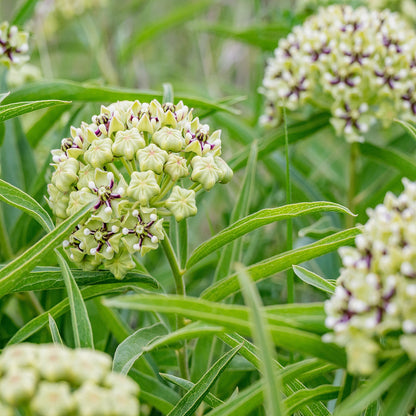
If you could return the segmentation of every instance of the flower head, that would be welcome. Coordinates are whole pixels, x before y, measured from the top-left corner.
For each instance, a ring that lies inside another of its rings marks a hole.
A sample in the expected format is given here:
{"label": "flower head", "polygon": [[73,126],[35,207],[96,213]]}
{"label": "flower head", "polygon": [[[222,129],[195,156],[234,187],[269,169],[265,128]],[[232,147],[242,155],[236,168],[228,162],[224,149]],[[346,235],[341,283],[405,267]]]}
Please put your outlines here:
{"label": "flower head", "polygon": [[138,385],[126,376],[111,372],[111,357],[104,353],[87,349],[80,349],[72,350],[64,346],[52,344],[21,344],[6,347],[0,356],[0,412],[2,416],[13,415],[29,409],[38,416],[97,415],[126,416],[139,416],[139,404],[137,398],[139,390]]}
{"label": "flower head", "polygon": [[404,179],[405,191],[398,198],[389,192],[386,196],[384,202],[372,210],[368,210],[369,219],[363,227],[362,234],[356,237],[356,248],[348,247],[340,250],[343,266],[334,295],[325,305],[327,315],[326,326],[334,331],[325,337],[347,348],[348,367],[351,372],[366,374],[373,372],[377,365],[379,354],[386,350],[395,348],[404,350],[412,360],[416,360],[416,192],[416,183]]}
{"label": "flower head", "polygon": [[139,253],[143,256],[149,251],[157,249],[160,241],[164,238],[163,217],[172,214],[178,222],[197,213],[195,190],[189,189],[193,182],[200,183],[204,189],[209,190],[217,183],[226,183],[232,178],[232,171],[224,160],[220,158],[221,148],[220,130],[209,134],[209,126],[201,124],[198,118],[194,118],[190,109],[181,102],[175,105],[171,103],[161,104],[155,100],[150,103],[124,101],[101,107],[101,113],[93,116],[90,124],[83,122],[79,128],[72,127],[70,137],[63,139],[60,148],[52,151],[55,172],[48,187],[49,205],[60,221],[75,213],[83,206],[94,201],[94,208],[90,216],[80,223],[63,244],[71,260],[81,267],[89,270],[102,266],[111,271],[117,278],[121,278],[131,269],[135,267],[133,256]]}
{"label": "flower head", "polygon": [[8,67],[18,64],[22,64],[30,58],[25,54],[29,51],[28,42],[28,38],[29,36],[27,32],[21,31],[14,25],[11,26],[7,21],[0,23],[0,62]]}
{"label": "flower head", "polygon": [[356,8],[335,5],[320,9],[318,13],[306,20],[302,26],[298,26],[285,38],[280,40],[273,58],[269,59],[265,73],[262,90],[267,99],[266,112],[261,121],[267,124],[275,124],[279,118],[278,109],[282,106],[294,111],[299,109],[306,104],[318,105],[329,110],[332,117],[331,121],[338,134],[345,136],[348,141],[362,141],[364,135],[372,124],[379,121],[388,126],[395,117],[407,118],[416,121],[416,85],[415,81],[416,61],[416,34],[399,15],[388,10],[378,11],[371,11],[363,7]]}

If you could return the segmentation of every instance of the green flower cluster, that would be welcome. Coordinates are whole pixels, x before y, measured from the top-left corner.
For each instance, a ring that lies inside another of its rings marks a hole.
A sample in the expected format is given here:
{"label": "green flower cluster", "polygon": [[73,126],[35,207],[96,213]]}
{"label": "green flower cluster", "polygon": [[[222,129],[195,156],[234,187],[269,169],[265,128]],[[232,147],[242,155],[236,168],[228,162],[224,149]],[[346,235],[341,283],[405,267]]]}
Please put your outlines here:
{"label": "green flower cluster", "polygon": [[112,359],[105,353],[87,349],[80,349],[72,350],[66,347],[54,344],[31,344],[25,343],[6,347],[0,356],[0,415],[5,416],[13,416],[17,414],[29,414],[35,416],[139,416],[139,404],[137,397],[139,390],[138,385],[126,376],[111,372]]}
{"label": "green flower cluster", "polygon": [[22,64],[29,59],[27,55],[24,55],[29,51],[28,42],[28,33],[23,31],[19,31],[17,27],[13,25],[12,26],[6,21],[1,23],[0,24],[0,63],[9,67],[13,65],[17,65]]}
{"label": "green flower cluster", "polygon": [[195,198],[197,191],[201,189],[210,190],[217,182],[226,183],[232,178],[232,171],[224,160],[220,158],[221,150],[220,130],[209,133],[209,126],[201,123],[181,101],[176,105],[169,103],[161,104],[154,99],[150,104],[128,101],[118,102],[102,108],[100,114],[92,117],[92,124],[82,123],[80,128],[71,128],[71,137],[62,140],[61,148],[52,151],[55,170],[48,188],[50,207],[60,221],[73,214],[86,204],[96,201],[92,215],[79,225],[64,243],[70,259],[85,269],[93,269],[102,264],[118,278],[122,278],[128,270],[135,266],[132,256],[139,251],[143,257],[149,250],[157,249],[160,240],[164,238],[163,216],[173,215],[177,221],[196,214],[197,210]]}
{"label": "green flower cluster", "polygon": [[383,352],[403,349],[412,360],[416,361],[416,183],[404,179],[405,190],[398,198],[389,192],[386,196],[384,202],[372,210],[368,210],[369,220],[363,227],[362,234],[356,237],[356,248],[348,247],[340,250],[343,266],[334,295],[325,305],[327,316],[326,325],[335,332],[325,335],[325,339],[346,347],[349,372],[368,375],[374,371]]}
{"label": "green flower cluster", "polygon": [[380,11],[371,11],[363,7],[355,9],[349,6],[334,6],[320,9],[317,14],[307,19],[302,26],[298,26],[285,38],[280,40],[273,58],[269,59],[265,73],[262,90],[267,100],[266,114],[260,120],[265,124],[275,124],[279,117],[279,107],[284,106],[291,110],[298,110],[308,103],[318,107],[328,109],[332,116],[331,121],[339,135],[344,135],[348,141],[362,141],[364,135],[372,124],[379,120],[387,127],[394,118],[398,117],[416,121],[416,34],[399,15],[388,10]]}

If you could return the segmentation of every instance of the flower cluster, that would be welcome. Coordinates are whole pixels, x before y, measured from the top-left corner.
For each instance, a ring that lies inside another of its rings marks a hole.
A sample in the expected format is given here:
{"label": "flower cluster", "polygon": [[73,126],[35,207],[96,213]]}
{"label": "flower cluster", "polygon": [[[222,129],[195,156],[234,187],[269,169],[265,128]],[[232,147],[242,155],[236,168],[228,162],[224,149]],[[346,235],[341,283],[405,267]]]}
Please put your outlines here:
{"label": "flower cluster", "polygon": [[405,191],[398,197],[388,192],[383,203],[368,212],[369,220],[363,227],[362,234],[356,237],[356,248],[351,247],[340,249],[343,265],[334,295],[324,306],[327,314],[326,325],[335,332],[325,335],[327,340],[335,342],[346,347],[349,370],[354,373],[369,374],[376,368],[378,360],[384,351],[403,349],[412,360],[416,360],[416,183],[404,179]]}
{"label": "flower cluster", "polygon": [[20,415],[29,412],[35,416],[139,416],[139,404],[137,397],[139,390],[138,385],[126,376],[111,372],[112,359],[106,353],[85,349],[72,350],[63,346],[52,344],[20,344],[5,348],[0,356],[0,415],[5,416],[14,416],[18,410]]}
{"label": "flower cluster", "polygon": [[118,278],[122,278],[128,270],[135,266],[132,256],[138,251],[142,255],[158,247],[159,240],[164,239],[163,216],[173,215],[177,221],[196,214],[197,210],[195,198],[197,191],[201,189],[209,190],[218,182],[226,183],[232,178],[232,171],[224,160],[220,158],[221,150],[220,130],[210,133],[208,125],[200,123],[199,119],[192,116],[192,111],[180,101],[177,105],[170,103],[161,104],[154,99],[150,104],[126,101],[114,103],[107,107],[102,106],[100,115],[92,116],[92,124],[82,123],[80,128],[71,128],[71,137],[62,140],[61,148],[52,151],[55,170],[48,188],[50,207],[59,219],[65,219],[90,202],[95,201],[94,210],[89,218],[79,225],[64,243],[70,259],[85,269],[95,268],[102,264]]}
{"label": "flower cluster", "polygon": [[23,31],[19,31],[17,27],[13,25],[12,26],[6,21],[1,23],[0,24],[0,63],[10,67],[11,65],[22,64],[28,60],[28,56],[24,54],[28,53],[28,33]]}
{"label": "flower cluster", "polygon": [[308,18],[302,26],[297,26],[286,38],[281,39],[273,57],[268,61],[263,82],[263,91],[267,100],[266,112],[261,121],[265,124],[275,124],[278,117],[278,107],[284,106],[291,110],[297,110],[307,103],[330,110],[332,116],[331,120],[338,134],[344,135],[348,141],[363,141],[363,135],[376,120],[382,121],[386,127],[396,116],[416,121],[416,34],[399,15],[388,10],[380,11],[370,11],[363,7],[355,9],[349,6],[334,5],[319,10],[318,14]]}

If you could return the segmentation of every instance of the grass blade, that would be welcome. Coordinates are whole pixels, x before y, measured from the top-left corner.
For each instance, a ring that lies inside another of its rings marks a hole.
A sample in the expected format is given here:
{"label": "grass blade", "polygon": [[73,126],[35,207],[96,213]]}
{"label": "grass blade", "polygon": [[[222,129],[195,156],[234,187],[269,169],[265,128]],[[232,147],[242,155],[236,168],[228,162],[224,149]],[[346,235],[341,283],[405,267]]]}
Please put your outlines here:
{"label": "grass blade", "polygon": [[336,284],[323,278],[320,276],[300,266],[294,265],[292,267],[296,275],[304,282],[310,285],[330,294],[333,294],[335,291]]}
{"label": "grass blade", "polygon": [[64,345],[56,323],[52,316],[49,314],[48,313],[48,318],[50,331],[51,333],[52,339],[55,344]]}

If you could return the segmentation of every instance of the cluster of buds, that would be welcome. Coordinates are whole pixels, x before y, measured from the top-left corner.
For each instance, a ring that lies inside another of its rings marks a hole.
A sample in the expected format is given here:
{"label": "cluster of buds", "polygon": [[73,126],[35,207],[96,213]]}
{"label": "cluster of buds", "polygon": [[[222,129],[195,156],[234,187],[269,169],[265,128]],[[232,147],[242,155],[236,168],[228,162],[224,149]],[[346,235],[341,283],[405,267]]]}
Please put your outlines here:
{"label": "cluster of buds", "polygon": [[306,104],[311,104],[329,110],[332,116],[331,121],[339,135],[343,135],[349,141],[361,141],[371,125],[379,120],[386,126],[396,117],[416,121],[416,34],[399,15],[388,10],[378,11],[371,11],[363,7],[356,8],[335,5],[320,9],[317,14],[307,19],[302,26],[298,26],[285,38],[280,40],[273,58],[269,59],[265,73],[262,91],[267,98],[266,112],[261,121],[265,124],[275,124],[278,119],[279,107],[285,107],[291,110],[298,110]]}
{"label": "cluster of buds", "polygon": [[80,349],[72,350],[63,346],[52,344],[19,344],[5,348],[0,356],[0,415],[5,416],[13,416],[17,414],[30,414],[36,416],[139,416],[139,403],[137,397],[139,390],[139,386],[128,377],[111,371],[112,362],[111,357],[104,353],[88,349]]}
{"label": "cluster of buds", "polygon": [[169,103],[162,104],[154,100],[150,103],[124,101],[101,107],[101,114],[92,117],[92,124],[82,123],[80,128],[71,127],[71,137],[62,140],[61,148],[52,151],[55,170],[48,188],[50,207],[59,220],[67,218],[86,204],[94,201],[95,205],[90,217],[78,225],[74,231],[64,243],[70,259],[84,269],[94,269],[102,264],[118,278],[122,278],[128,270],[135,266],[132,256],[139,251],[143,256],[150,250],[156,249],[160,240],[164,238],[163,218],[172,214],[178,222],[197,213],[195,195],[201,189],[209,190],[218,182],[227,183],[232,177],[232,171],[224,160],[220,158],[221,150],[220,130],[210,133],[208,125],[200,123],[198,117],[194,118],[190,109],[180,101],[177,105]]}
{"label": "cluster of buds", "polygon": [[6,21],[1,23],[0,24],[0,63],[5,65],[8,67],[21,64],[25,62],[29,59],[26,54],[28,51],[28,33],[23,31],[19,31],[17,27],[13,25],[12,26]]}
{"label": "cluster of buds", "polygon": [[384,352],[396,349],[402,349],[407,353],[410,359],[416,361],[416,183],[403,179],[405,190],[398,198],[389,192],[385,198],[384,203],[379,205],[373,210],[368,210],[369,220],[363,227],[362,234],[356,237],[355,243],[356,247],[342,248],[340,252],[343,264],[334,295],[324,304],[327,316],[326,325],[335,332],[325,335],[325,339],[346,347],[349,371],[353,373],[368,374],[373,372]]}

